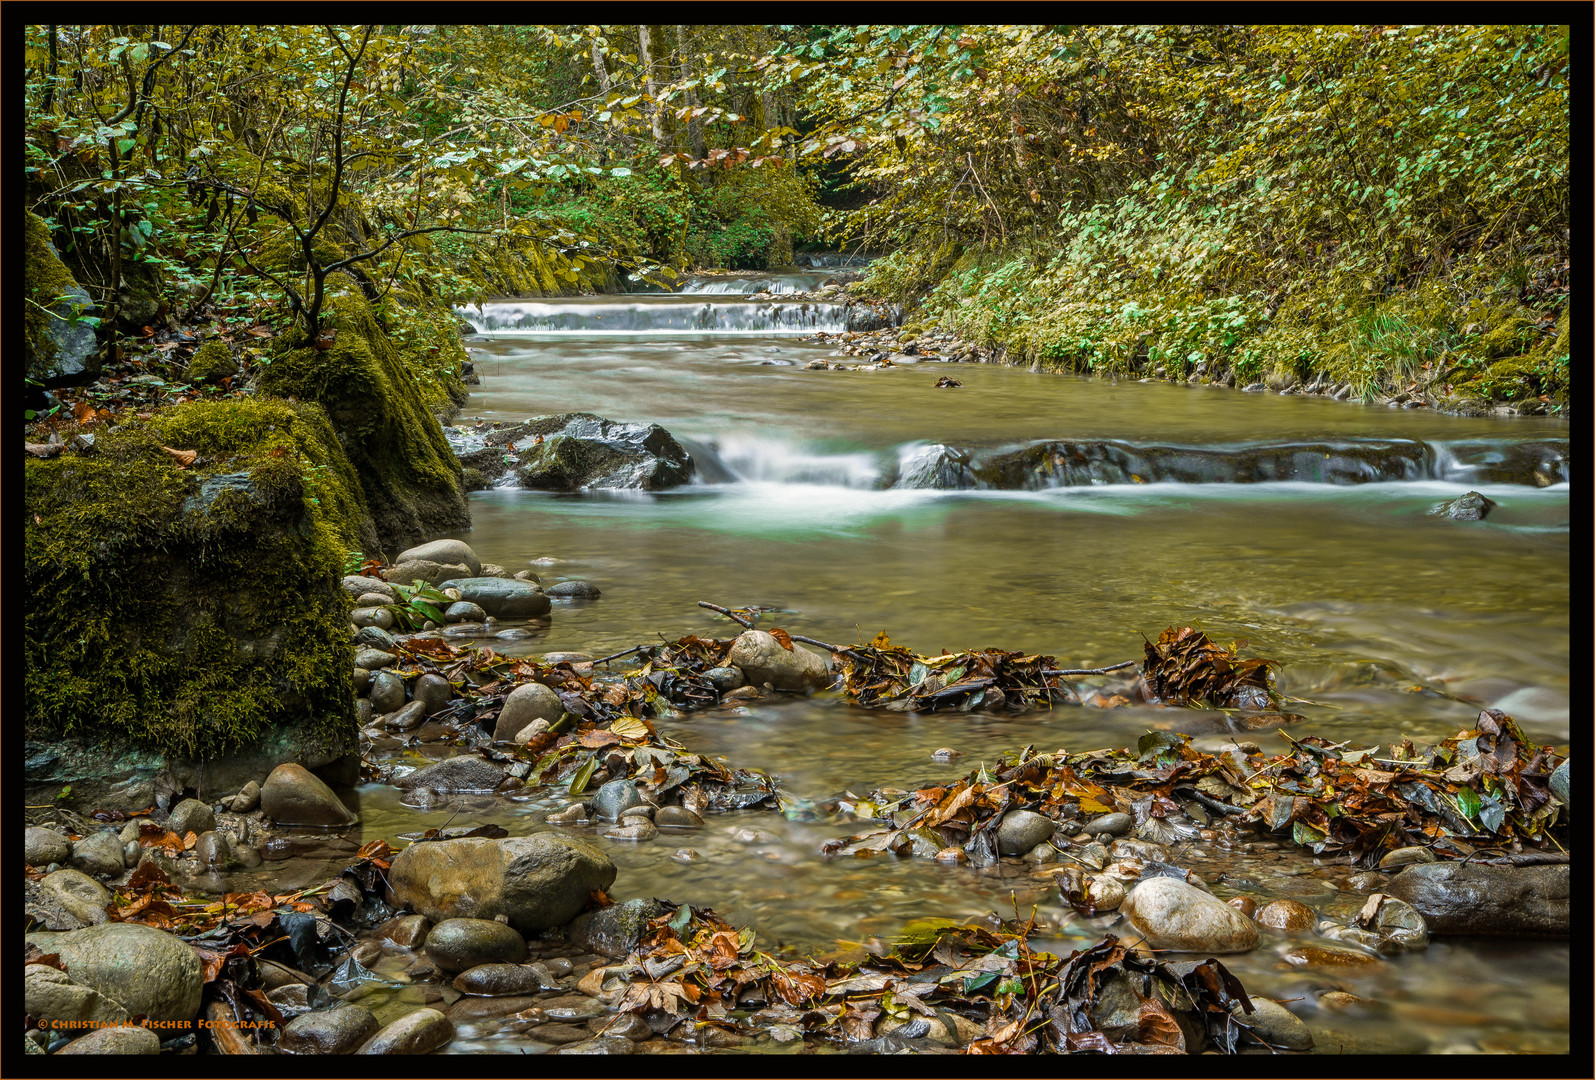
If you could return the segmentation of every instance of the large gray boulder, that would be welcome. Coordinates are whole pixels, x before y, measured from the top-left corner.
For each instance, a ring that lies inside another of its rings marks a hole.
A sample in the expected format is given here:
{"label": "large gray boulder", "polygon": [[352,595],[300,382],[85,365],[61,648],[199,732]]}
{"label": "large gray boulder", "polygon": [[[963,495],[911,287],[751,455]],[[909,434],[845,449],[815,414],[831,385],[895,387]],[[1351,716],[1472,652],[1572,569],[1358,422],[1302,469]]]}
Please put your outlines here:
{"label": "large gray boulder", "polygon": [[459,589],[462,600],[476,604],[488,614],[499,618],[518,619],[544,617],[551,611],[552,601],[536,586],[513,579],[486,577],[457,577],[442,581],[439,587],[445,589]]}
{"label": "large gray boulder", "polygon": [[[490,433],[485,449],[461,456],[462,465],[479,470],[491,480],[512,470],[520,486],[540,490],[573,491],[585,488],[617,488],[659,490],[687,483],[694,473],[692,458],[668,431],[655,424],[615,422],[592,414],[576,413],[540,417]],[[511,454],[514,464],[504,461],[509,446],[517,448]]]}
{"label": "large gray boulder", "polygon": [[83,872],[72,868],[64,868],[47,875],[39,881],[39,887],[57,904],[84,925],[93,925],[105,922],[108,918],[105,908],[111,899],[111,891]]}
{"label": "large gray boulder", "polygon": [[131,1016],[144,1015],[153,1020],[189,1021],[199,1012],[203,986],[202,969],[197,953],[172,933],[135,923],[111,922],[58,935],[51,944],[73,980],[120,1004]]}
{"label": "large gray boulder", "polygon": [[415,843],[394,857],[388,878],[397,903],[437,922],[453,918],[493,918],[502,913],[523,936],[566,924],[583,910],[592,891],[609,888],[616,876],[615,866],[601,850],[586,840],[562,834],[546,833],[499,839],[473,838]]}
{"label": "large gray boulder", "polygon": [[770,634],[763,631],[751,630],[739,635],[726,658],[728,663],[741,669],[750,683],[756,686],[768,683],[778,690],[801,691],[827,687],[831,681],[828,658],[795,644],[788,650]]}
{"label": "large gray boulder", "polygon": [[1156,877],[1140,882],[1124,900],[1121,910],[1152,948],[1187,952],[1226,953],[1245,952],[1257,947],[1261,938],[1257,925],[1244,914],[1210,894],[1183,881],[1168,877]]}
{"label": "large gray boulder", "polygon": [[1566,865],[1520,867],[1443,862],[1409,866],[1387,882],[1382,891],[1405,901],[1421,915],[1431,935],[1539,936],[1564,937],[1570,933],[1571,867]]}

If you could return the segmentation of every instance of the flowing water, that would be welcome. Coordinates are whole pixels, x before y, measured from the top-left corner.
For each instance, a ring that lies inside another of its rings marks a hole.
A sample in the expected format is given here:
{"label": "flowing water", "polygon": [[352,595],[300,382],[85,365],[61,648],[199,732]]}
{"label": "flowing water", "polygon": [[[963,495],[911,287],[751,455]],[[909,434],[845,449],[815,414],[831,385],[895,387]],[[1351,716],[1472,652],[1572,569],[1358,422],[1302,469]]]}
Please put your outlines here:
{"label": "flowing water", "polygon": [[[1569,488],[1565,463],[1523,483],[1505,483],[1490,463],[1567,445],[1566,423],[1541,419],[1469,419],[1212,388],[1114,383],[988,366],[927,362],[878,371],[805,370],[810,359],[835,359],[836,342],[806,337],[843,326],[836,306],[748,301],[704,290],[699,293],[491,303],[467,315],[482,334],[470,343],[481,378],[466,413],[494,422],[572,411],[662,424],[686,444],[699,466],[695,483],[669,492],[592,491],[570,496],[503,489],[472,495],[473,529],[461,535],[485,561],[541,572],[545,586],[566,576],[590,579],[604,591],[597,603],[557,605],[549,629],[514,650],[613,652],[641,642],[734,630],[695,602],[787,608],[774,618],[787,630],[842,644],[883,632],[918,651],[990,647],[1055,654],[1066,666],[1096,666],[1140,657],[1142,636],[1193,623],[1217,639],[1248,638],[1250,653],[1282,660],[1281,690],[1301,699],[1302,731],[1361,742],[1440,739],[1468,726],[1483,704],[1507,709],[1532,737],[1565,748],[1570,739]],[[1079,918],[1013,866],[976,869],[903,859],[822,860],[819,845],[858,826],[742,813],[712,817],[703,831],[630,847],[605,840],[620,870],[614,893],[708,904],[772,942],[809,950],[890,933],[916,916],[977,916],[1035,902],[1059,949],[1099,939],[1105,921]],[[1069,708],[1020,716],[867,713],[822,695],[697,713],[662,728],[691,748],[775,773],[792,796],[813,800],[950,778],[1029,743],[1041,750],[1128,746],[1149,727],[1190,731],[1216,743],[1229,738],[1223,715],[1150,708]],[[1251,991],[1290,997],[1331,981],[1381,1004],[1372,1019],[1330,1021],[1349,1049],[1567,1049],[1569,951],[1564,943],[1445,941],[1353,976],[1303,977],[1267,948],[1225,960]],[[1240,455],[1309,443],[1327,458],[1413,445],[1412,465],[1364,483],[1034,483],[1031,490],[938,490],[895,486],[905,467],[938,443],[989,455],[1042,440],[1108,440],[1135,452],[1157,447]],[[373,785],[360,792],[367,839],[444,824],[454,810],[423,811],[400,805],[397,791]],[[560,797],[483,807],[512,833],[535,831]],[[1473,488],[1500,504],[1485,522],[1450,522],[1428,510]],[[684,866],[669,857],[678,846],[696,847],[705,860]],[[935,764],[929,752],[945,745],[963,752],[956,765]],[[1309,875],[1343,881],[1350,870],[1325,864]],[[1278,747],[1277,735],[1250,731],[1245,737]],[[934,387],[944,373],[962,381],[957,390]]]}

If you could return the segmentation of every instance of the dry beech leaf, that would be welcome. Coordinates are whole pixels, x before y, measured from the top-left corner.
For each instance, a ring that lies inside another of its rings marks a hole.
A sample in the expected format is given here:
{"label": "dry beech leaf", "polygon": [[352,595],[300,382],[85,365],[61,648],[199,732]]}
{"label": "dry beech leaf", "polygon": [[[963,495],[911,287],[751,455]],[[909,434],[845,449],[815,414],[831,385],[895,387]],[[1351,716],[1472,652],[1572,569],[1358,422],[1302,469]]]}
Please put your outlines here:
{"label": "dry beech leaf", "polygon": [[179,450],[163,446],[162,449],[174,458],[179,468],[185,468],[193,465],[198,457],[197,451],[191,450]]}

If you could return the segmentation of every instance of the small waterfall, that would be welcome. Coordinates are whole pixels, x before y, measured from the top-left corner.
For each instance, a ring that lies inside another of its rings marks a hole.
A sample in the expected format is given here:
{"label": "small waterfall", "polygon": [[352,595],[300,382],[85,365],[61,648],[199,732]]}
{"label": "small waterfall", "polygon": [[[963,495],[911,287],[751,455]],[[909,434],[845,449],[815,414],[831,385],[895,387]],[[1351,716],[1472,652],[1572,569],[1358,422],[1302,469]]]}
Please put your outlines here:
{"label": "small waterfall", "polygon": [[734,436],[686,444],[697,465],[699,480],[709,483],[732,482],[789,485],[804,485],[867,490],[878,488],[881,482],[881,465],[876,455],[863,451],[828,453],[780,439],[751,436]]}
{"label": "small waterfall", "polygon": [[821,273],[789,273],[751,277],[699,277],[689,279],[679,291],[679,295],[696,295],[700,294],[717,295],[741,295],[758,293],[783,294],[812,292],[829,280],[832,275]]}
{"label": "small waterfall", "polygon": [[476,332],[486,334],[740,334],[785,335],[843,331],[846,327],[846,307],[838,304],[806,303],[698,301],[676,296],[620,301],[607,297],[576,300],[510,300],[487,302],[478,309],[456,309]]}

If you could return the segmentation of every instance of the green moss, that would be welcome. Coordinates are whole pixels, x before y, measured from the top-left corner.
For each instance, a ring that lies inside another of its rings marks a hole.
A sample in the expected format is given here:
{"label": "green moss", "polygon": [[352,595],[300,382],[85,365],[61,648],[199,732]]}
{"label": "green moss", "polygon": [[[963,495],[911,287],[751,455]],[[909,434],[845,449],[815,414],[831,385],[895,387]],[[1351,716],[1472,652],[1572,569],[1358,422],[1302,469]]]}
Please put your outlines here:
{"label": "green moss", "polygon": [[238,365],[227,346],[218,340],[212,339],[196,350],[185,372],[185,378],[191,382],[202,381],[217,381],[237,373]]}
{"label": "green moss", "polygon": [[50,323],[56,317],[49,312],[62,297],[81,292],[80,287],[51,247],[48,225],[37,215],[28,210],[26,214],[24,265],[28,303],[24,307],[25,342],[28,355],[31,359],[30,368],[48,368],[56,355],[55,343],[50,333]]}
{"label": "green moss", "polygon": [[[260,390],[274,395],[319,403],[325,410],[358,479],[379,542],[360,548],[365,551],[399,550],[437,534],[469,525],[469,515],[460,481],[460,466],[447,443],[438,420],[428,409],[425,394],[377,322],[368,304],[357,291],[349,290],[328,296],[326,322],[338,332],[330,349],[290,348],[275,358],[261,379]],[[284,335],[292,346],[295,335]]]}
{"label": "green moss", "polygon": [[[172,756],[208,756],[249,748],[293,730],[297,744],[321,752],[345,752],[354,746],[347,597],[338,586],[344,554],[361,535],[363,516],[352,471],[319,408],[276,401],[231,400],[182,406],[100,438],[96,452],[28,462],[26,477],[26,729],[30,737],[117,738]],[[182,471],[162,446],[198,451],[196,466]]]}

